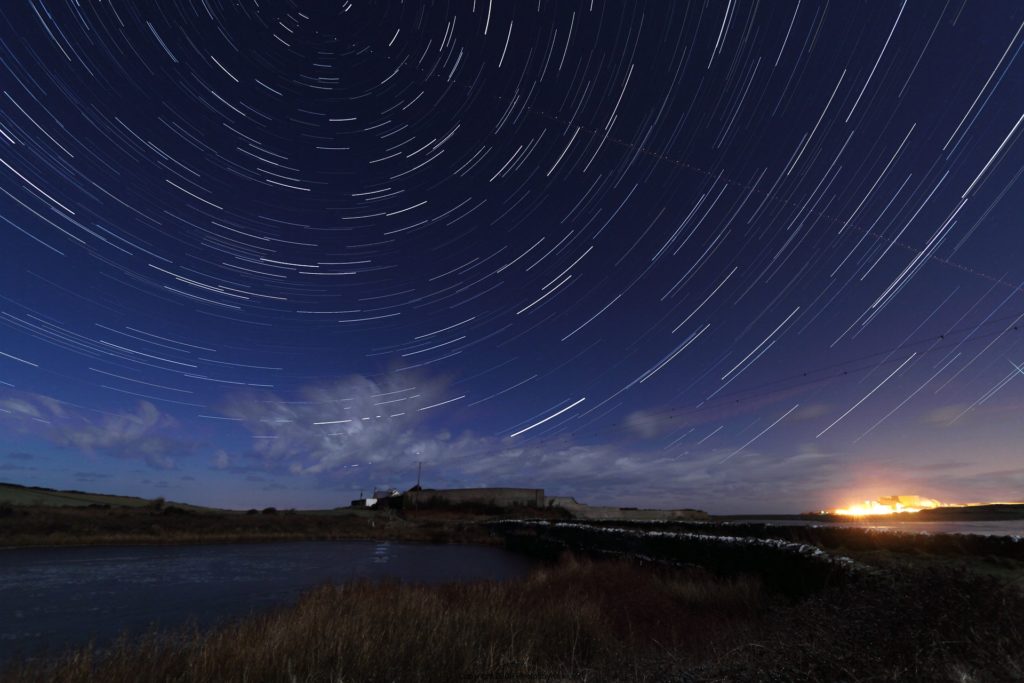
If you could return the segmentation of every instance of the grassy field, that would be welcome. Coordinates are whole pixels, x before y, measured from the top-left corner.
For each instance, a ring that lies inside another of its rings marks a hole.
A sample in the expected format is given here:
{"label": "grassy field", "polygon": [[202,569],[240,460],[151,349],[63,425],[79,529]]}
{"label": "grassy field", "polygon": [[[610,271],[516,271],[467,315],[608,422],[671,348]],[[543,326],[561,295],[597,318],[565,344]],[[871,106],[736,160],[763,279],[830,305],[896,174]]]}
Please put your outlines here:
{"label": "grassy field", "polygon": [[[17,506],[56,507],[85,507],[91,505],[105,505],[127,507],[142,507],[152,504],[151,500],[137,497],[90,493],[78,491],[62,491],[39,487],[28,487],[0,482],[0,505],[5,504]],[[196,506],[177,504],[180,508],[203,509]]]}
{"label": "grassy field", "polygon": [[502,539],[486,527],[468,519],[432,519],[428,514],[415,520],[407,520],[394,514],[349,510],[314,512],[279,511],[272,508],[247,513],[212,510],[193,510],[155,503],[139,507],[64,507],[0,506],[0,547],[216,543],[303,540],[382,539],[446,543],[451,542],[500,543]]}
{"label": "grassy field", "polygon": [[0,484],[0,547],[212,543],[299,540],[381,539],[438,542],[502,543],[501,537],[480,523],[509,516],[560,519],[567,515],[562,509],[517,508],[513,511],[471,504],[419,508],[403,510],[338,508],[330,510],[280,510],[269,508],[240,511],[201,507],[167,501]]}
{"label": "grassy field", "polygon": [[305,595],[297,605],[241,620],[211,632],[189,629],[120,641],[100,654],[86,648],[51,659],[18,664],[0,674],[1,680],[127,683],[139,681],[227,682],[232,681],[424,681],[959,681],[1020,680],[1024,673],[1024,595],[1001,584],[950,572],[899,573],[864,577],[792,601],[767,589],[754,573],[724,579],[697,569],[665,569],[624,561],[591,561],[566,556],[518,581],[427,586],[392,583],[358,583],[321,587]]}

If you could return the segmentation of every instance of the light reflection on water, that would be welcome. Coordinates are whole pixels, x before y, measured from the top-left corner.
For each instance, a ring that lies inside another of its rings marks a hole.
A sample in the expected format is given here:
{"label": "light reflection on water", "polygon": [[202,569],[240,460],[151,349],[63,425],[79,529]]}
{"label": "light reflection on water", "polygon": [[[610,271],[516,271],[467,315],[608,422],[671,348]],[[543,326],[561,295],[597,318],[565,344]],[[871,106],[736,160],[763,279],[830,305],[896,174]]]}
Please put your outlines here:
{"label": "light reflection on water", "polygon": [[1024,537],[1024,520],[980,521],[959,521],[953,522],[943,521],[859,520],[824,522],[816,520],[770,519],[753,519],[749,520],[732,520],[738,523],[750,523],[780,526],[832,526],[916,533],[953,533]]}
{"label": "light reflection on water", "polygon": [[439,545],[362,541],[182,546],[162,546],[17,549],[0,550],[0,665],[17,653],[30,654],[87,643],[93,637],[101,645],[122,632],[142,633],[152,624],[171,628],[193,620],[202,626],[296,600],[302,592],[328,581],[339,582],[356,579],[394,579],[427,583],[474,580],[501,580],[525,575],[531,566],[529,560],[499,548],[467,545]]}

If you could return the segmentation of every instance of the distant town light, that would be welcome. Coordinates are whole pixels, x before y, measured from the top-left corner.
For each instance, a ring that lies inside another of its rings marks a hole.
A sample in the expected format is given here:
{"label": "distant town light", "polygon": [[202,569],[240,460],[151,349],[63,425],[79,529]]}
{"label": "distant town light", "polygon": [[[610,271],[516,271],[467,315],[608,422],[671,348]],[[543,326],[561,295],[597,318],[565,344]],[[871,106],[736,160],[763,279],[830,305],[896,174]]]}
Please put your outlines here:
{"label": "distant town light", "polygon": [[852,516],[887,515],[901,513],[915,513],[920,511],[942,507],[960,507],[960,505],[952,504],[944,504],[937,500],[916,495],[895,495],[880,498],[876,500],[866,500],[862,503],[832,510],[831,514],[843,516]]}

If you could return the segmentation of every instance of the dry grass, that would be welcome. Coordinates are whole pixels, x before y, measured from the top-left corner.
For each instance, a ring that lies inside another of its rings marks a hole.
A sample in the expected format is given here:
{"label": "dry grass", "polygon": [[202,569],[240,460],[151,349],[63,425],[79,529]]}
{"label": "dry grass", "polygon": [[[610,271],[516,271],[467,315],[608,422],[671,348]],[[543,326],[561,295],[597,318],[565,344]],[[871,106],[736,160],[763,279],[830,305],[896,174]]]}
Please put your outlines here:
{"label": "dry grass", "polygon": [[0,680],[18,683],[41,681],[125,683],[171,681],[204,683],[278,681],[300,682],[605,681],[983,681],[1024,680],[1024,594],[1003,584],[971,574],[936,571],[863,575],[795,601],[767,593],[758,579],[742,576],[724,580],[696,570],[676,571],[619,561],[585,561],[567,557],[518,581],[425,586],[395,583],[358,583],[323,586],[305,595],[297,605],[244,619],[209,632],[189,629],[122,640],[98,653],[87,647],[53,659],[20,663],[0,674]]}
{"label": "dry grass", "polygon": [[523,581],[424,586],[393,583],[360,583],[321,587],[308,594],[295,606],[241,621],[207,634],[194,630],[120,641],[99,655],[85,648],[53,661],[23,664],[8,671],[2,680],[13,682],[42,681],[129,683],[140,681],[226,682],[231,681],[357,681],[560,680],[663,680],[664,672],[652,662],[697,663],[744,642],[763,602],[756,580],[719,581],[703,575],[648,571],[626,563],[565,560],[555,567],[539,570]]}
{"label": "dry grass", "polygon": [[[674,570],[634,562],[577,560],[568,555],[521,580],[428,586],[393,583],[358,583],[321,587],[304,596],[298,605],[251,617],[212,631],[188,629],[120,641],[98,653],[88,647],[53,659],[19,664],[0,674],[2,682],[50,681],[124,683],[139,681],[249,682],[500,681],[983,681],[1024,680],[1024,593],[1018,586],[971,572],[909,566],[878,571],[822,574],[817,560],[767,548],[667,539],[625,539],[570,529],[561,536],[595,553],[602,542],[618,552],[677,562],[699,561],[721,573],[720,577],[698,569]],[[262,534],[288,516],[247,516]]]}
{"label": "dry grass", "polygon": [[[1018,681],[1024,678],[1024,594],[1019,583],[972,570],[929,563],[894,565],[882,570],[851,567],[785,548],[700,538],[655,536],[596,531],[585,526],[527,526],[518,538],[519,546],[545,552],[559,548],[587,554],[633,556],[669,563],[697,563],[723,576],[742,576],[756,571],[764,590],[789,598],[768,600],[768,609],[747,621],[749,640],[725,655],[716,650],[694,667],[686,657],[675,660],[670,670],[678,681],[704,681]],[[746,603],[743,580],[731,588],[721,581],[698,587],[696,595],[676,592],[688,606],[688,615],[701,603],[712,613]],[[918,538],[922,545],[935,545],[933,539],[909,536],[900,540],[911,553]],[[950,546],[977,562],[981,558],[967,555],[971,547],[953,539]]]}
{"label": "dry grass", "polygon": [[817,681],[912,681],[972,683],[1024,680],[1024,594],[994,579],[964,572],[933,569],[868,576],[846,586],[829,589],[813,598],[775,611],[764,623],[760,637],[707,668],[707,680],[812,682]]}

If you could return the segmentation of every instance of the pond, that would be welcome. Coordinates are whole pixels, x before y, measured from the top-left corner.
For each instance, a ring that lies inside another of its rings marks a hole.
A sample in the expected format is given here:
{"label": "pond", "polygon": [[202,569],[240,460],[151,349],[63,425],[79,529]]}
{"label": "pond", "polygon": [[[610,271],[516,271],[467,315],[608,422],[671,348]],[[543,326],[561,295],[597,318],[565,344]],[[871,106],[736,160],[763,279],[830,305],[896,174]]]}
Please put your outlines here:
{"label": "pond", "polygon": [[301,593],[327,581],[338,583],[355,579],[388,579],[428,583],[481,580],[503,580],[524,576],[532,566],[531,561],[501,548],[469,545],[440,545],[360,541],[210,545],[0,549],[0,666],[17,655],[34,656],[88,643],[93,638],[99,647],[123,632],[142,633],[152,626],[171,628],[193,621],[204,627],[271,607],[295,602]]}

